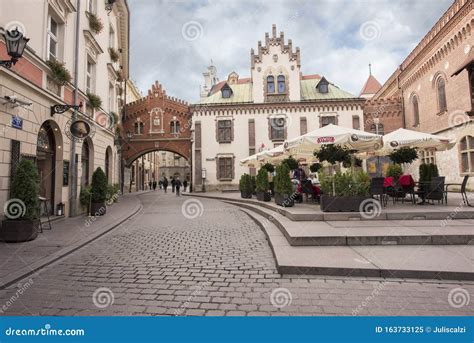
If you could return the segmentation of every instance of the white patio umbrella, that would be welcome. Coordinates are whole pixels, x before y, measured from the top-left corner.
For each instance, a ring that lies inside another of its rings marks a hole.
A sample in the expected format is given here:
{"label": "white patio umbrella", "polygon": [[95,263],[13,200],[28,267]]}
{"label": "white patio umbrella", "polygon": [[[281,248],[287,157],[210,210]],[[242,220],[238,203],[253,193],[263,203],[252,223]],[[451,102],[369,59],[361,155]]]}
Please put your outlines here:
{"label": "white patio umbrella", "polygon": [[245,158],[239,161],[241,166],[246,166],[251,168],[258,167],[266,163],[264,159],[266,151],[261,151],[263,152],[260,152]]}
{"label": "white patio umbrella", "polygon": [[394,150],[404,147],[406,147],[436,151],[450,150],[456,144],[456,140],[441,136],[400,128],[383,136],[384,145],[382,150],[389,153]]}
{"label": "white patio umbrella", "polygon": [[353,129],[330,124],[329,125],[319,128],[306,134],[293,139],[289,140],[284,143],[285,150],[290,154],[296,158],[300,155],[306,155],[309,153],[320,150],[323,145],[332,144],[338,145],[352,150],[363,151],[372,151],[380,149],[383,145],[382,136],[354,129]]}
{"label": "white patio umbrella", "polygon": [[265,151],[263,159],[267,162],[272,163],[276,163],[281,161],[291,156],[297,160],[303,162],[312,162],[316,158],[311,150],[305,151],[296,151],[296,149],[289,151],[285,149],[284,144],[274,148],[270,150]]}

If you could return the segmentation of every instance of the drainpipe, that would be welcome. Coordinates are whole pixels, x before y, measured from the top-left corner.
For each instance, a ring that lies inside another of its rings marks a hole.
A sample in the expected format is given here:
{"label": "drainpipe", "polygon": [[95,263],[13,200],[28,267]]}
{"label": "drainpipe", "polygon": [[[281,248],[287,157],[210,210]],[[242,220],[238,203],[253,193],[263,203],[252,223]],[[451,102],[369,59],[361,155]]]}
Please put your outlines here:
{"label": "drainpipe", "polygon": [[401,95],[402,103],[401,101],[402,111],[402,122],[403,128],[406,128],[405,108],[404,103],[404,94],[403,90],[400,85],[400,75],[402,71],[402,65],[400,65],[399,70],[400,68],[400,72],[397,77],[397,86],[400,91],[401,91]]}
{"label": "drainpipe", "polygon": [[[71,139],[70,154],[71,180],[70,181],[70,216],[77,216],[77,174],[76,151],[76,143]],[[81,1],[77,1],[76,23],[75,28],[75,40],[74,63],[74,91],[73,89],[74,104],[77,105],[78,103],[78,86],[79,44],[80,18],[81,12],[80,7]],[[77,117],[77,111],[78,110],[74,109],[71,120],[71,123],[75,121]]]}

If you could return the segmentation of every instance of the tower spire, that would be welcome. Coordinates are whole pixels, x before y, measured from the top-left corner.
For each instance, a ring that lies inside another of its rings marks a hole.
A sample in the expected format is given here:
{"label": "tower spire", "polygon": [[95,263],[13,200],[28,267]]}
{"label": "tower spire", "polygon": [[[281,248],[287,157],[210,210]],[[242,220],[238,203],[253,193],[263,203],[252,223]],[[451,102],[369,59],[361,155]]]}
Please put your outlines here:
{"label": "tower spire", "polygon": [[369,63],[368,67],[369,65],[369,75],[372,75],[371,70],[371,63]]}

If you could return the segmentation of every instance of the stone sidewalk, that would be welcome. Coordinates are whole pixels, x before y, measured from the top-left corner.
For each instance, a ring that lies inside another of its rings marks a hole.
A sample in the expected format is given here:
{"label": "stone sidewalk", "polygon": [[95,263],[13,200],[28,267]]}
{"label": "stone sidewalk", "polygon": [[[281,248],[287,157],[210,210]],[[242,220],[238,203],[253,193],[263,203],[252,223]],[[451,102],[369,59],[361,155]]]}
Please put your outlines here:
{"label": "stone sidewalk", "polygon": [[89,217],[82,215],[76,217],[59,220],[52,223],[52,230],[44,230],[35,240],[22,243],[8,243],[0,242],[0,290],[22,278],[26,277],[37,270],[78,249],[116,227],[140,211],[142,207],[138,196],[149,191],[135,193],[128,193],[120,197],[118,202],[108,206],[106,215],[98,217]]}

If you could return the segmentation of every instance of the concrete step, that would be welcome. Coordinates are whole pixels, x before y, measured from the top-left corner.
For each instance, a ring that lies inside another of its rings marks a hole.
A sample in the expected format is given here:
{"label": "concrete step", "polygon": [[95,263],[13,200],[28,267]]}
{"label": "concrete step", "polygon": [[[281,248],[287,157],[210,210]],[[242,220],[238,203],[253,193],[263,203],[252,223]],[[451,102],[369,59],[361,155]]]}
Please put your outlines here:
{"label": "concrete step", "polygon": [[408,203],[394,205],[390,202],[382,211],[372,218],[365,216],[358,212],[322,212],[318,204],[314,203],[308,203],[296,204],[294,207],[286,208],[276,205],[273,201],[267,202],[262,202],[255,199],[244,199],[240,198],[240,193],[192,193],[191,196],[209,198],[219,200],[226,200],[255,205],[274,211],[285,216],[293,221],[370,221],[374,220],[378,221],[383,220],[433,220],[448,221],[468,219],[474,219],[474,208],[467,207],[463,205],[462,201],[448,205],[435,205],[415,206]]}
{"label": "concrete step", "polygon": [[280,230],[291,246],[354,246],[395,245],[463,245],[474,244],[474,228],[471,222],[464,220],[452,221],[445,225],[439,221],[369,221],[358,222],[350,221],[316,221],[292,221],[285,216],[266,208],[248,203],[230,201],[226,202],[252,211],[265,218],[265,222],[271,222]]}
{"label": "concrete step", "polygon": [[266,235],[276,260],[278,272],[282,274],[313,275],[354,277],[367,277],[408,279],[459,280],[465,280],[474,281],[474,270],[473,266],[474,246],[467,245],[457,246],[382,246],[370,247],[326,246],[321,247],[307,246],[291,246],[283,234],[272,221],[253,211],[242,208],[262,229]]}

